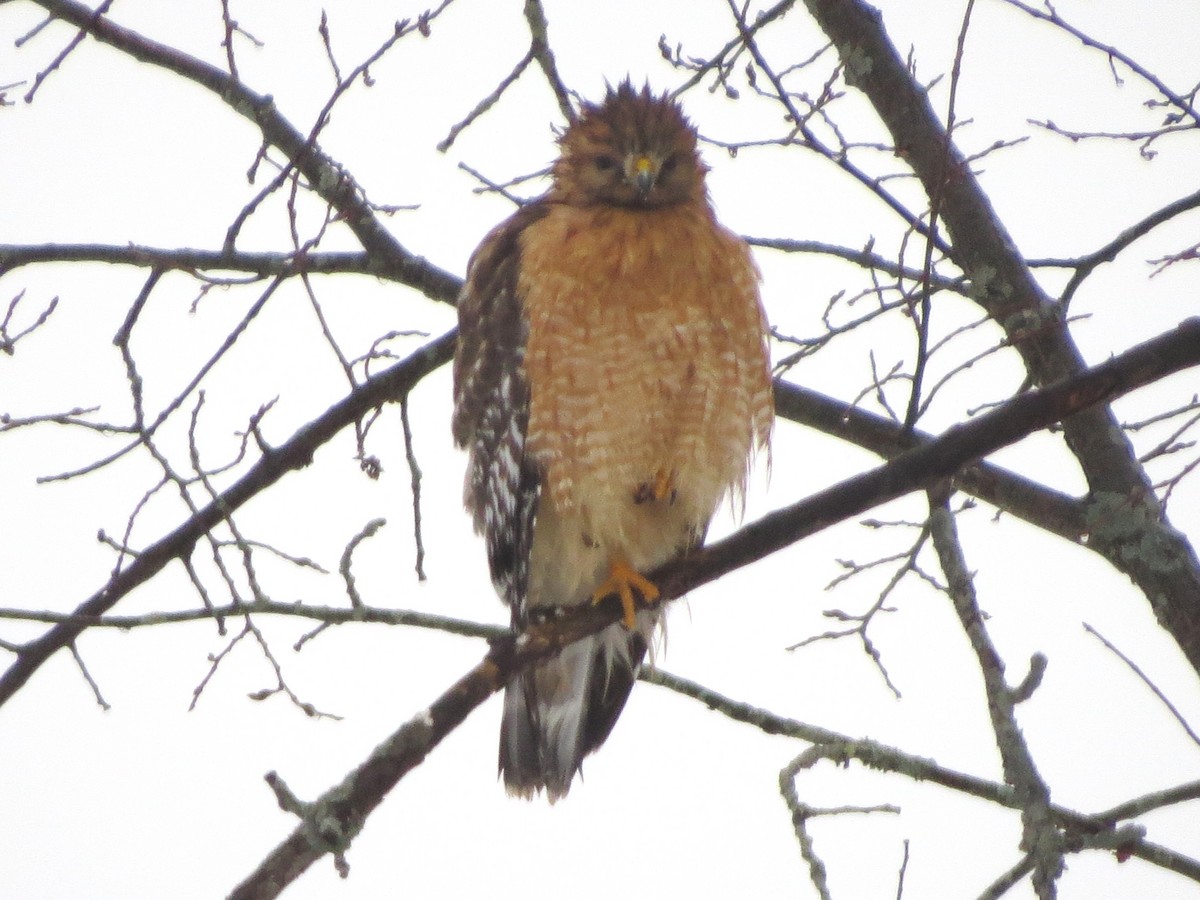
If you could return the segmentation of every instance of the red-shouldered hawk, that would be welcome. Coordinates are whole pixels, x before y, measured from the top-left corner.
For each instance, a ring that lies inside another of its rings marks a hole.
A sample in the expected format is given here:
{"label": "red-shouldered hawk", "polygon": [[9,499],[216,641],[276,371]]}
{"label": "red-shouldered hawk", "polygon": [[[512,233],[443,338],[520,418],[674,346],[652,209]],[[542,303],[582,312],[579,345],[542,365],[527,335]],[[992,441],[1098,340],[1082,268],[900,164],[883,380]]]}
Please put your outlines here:
{"label": "red-shouldered hawk", "polygon": [[[492,578],[518,629],[540,613],[618,593],[625,609],[624,621],[566,648],[560,656],[513,680],[506,688],[498,764],[510,792],[527,798],[544,788],[552,802],[565,794],[583,759],[607,738],[626,701],[662,612],[652,607],[658,589],[641,574],[680,556],[702,541],[710,519],[725,496],[742,492],[754,449],[766,445],[774,416],[757,271],[745,242],[718,224],[708,199],[695,131],[676,103],[625,81],[597,105],[586,104],[562,136],[550,191],[492,230],[472,257],[459,305],[460,334],[454,369],[454,438],[469,454],[464,500],[486,542]],[[636,610],[635,591],[649,608]]]}

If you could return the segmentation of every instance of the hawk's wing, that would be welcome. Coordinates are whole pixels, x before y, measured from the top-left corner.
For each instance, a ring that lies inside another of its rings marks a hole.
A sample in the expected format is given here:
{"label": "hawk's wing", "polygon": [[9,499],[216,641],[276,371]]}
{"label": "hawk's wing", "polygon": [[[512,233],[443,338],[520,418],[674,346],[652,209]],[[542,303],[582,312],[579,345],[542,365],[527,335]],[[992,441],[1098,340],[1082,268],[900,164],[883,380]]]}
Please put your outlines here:
{"label": "hawk's wing", "polygon": [[544,204],[535,202],[523,208],[489,234],[472,257],[459,303],[460,330],[454,365],[454,408],[452,428],[456,444],[470,452],[463,501],[473,516],[475,529],[485,537],[492,580],[500,596],[512,608],[514,624],[524,622],[523,600],[528,582],[528,565],[540,486],[537,470],[526,454],[526,437],[529,414],[529,388],[523,368],[527,326],[523,318],[517,288],[520,259],[520,236],[525,227],[545,214]]}
{"label": "hawk's wing", "polygon": [[[489,234],[472,258],[459,303],[460,332],[454,367],[454,408],[452,428],[456,444],[470,453],[463,500],[472,514],[476,530],[485,536],[492,579],[501,598],[511,607],[513,627],[522,628],[528,620],[529,566],[543,478],[526,447],[531,392],[524,365],[528,329],[518,291],[522,232],[546,213],[546,204],[538,201],[525,207]],[[527,797],[544,788],[552,801],[565,794],[582,758],[604,742],[626,702],[646,651],[646,636],[618,625],[564,648],[563,654],[522,675],[507,687],[500,745],[500,767],[510,791]],[[660,614],[642,613],[647,634]]]}

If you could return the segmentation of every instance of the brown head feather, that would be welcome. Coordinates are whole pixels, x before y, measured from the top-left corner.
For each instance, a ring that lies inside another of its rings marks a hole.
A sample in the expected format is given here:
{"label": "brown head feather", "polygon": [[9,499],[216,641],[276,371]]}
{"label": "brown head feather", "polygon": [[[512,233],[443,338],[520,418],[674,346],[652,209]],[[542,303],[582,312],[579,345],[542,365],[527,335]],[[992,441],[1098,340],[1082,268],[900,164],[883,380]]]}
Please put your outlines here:
{"label": "brown head feather", "polygon": [[602,104],[584,104],[579,117],[560,137],[561,154],[553,168],[554,185],[550,193],[550,201],[582,206],[602,204],[636,208],[652,208],[706,200],[705,167],[697,155],[697,133],[678,105],[666,95],[653,95],[647,85],[638,91],[627,79],[615,88],[610,88]]}

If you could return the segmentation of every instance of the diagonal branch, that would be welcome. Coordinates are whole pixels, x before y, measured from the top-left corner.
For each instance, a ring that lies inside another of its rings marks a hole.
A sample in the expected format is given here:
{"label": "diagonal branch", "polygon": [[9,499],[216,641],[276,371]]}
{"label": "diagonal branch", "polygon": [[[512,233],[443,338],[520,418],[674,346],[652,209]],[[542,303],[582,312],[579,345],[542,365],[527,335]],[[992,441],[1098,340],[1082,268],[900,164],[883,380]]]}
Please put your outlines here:
{"label": "diagonal branch", "polygon": [[1027,264],[1033,267],[1058,267],[1071,268],[1075,270],[1059,295],[1058,302],[1060,306],[1068,306],[1080,285],[1102,264],[1114,261],[1118,255],[1135,242],[1150,233],[1159,226],[1185,213],[1200,208],[1200,190],[1169,203],[1126,228],[1100,248],[1074,259],[1048,259],[1028,260]]}
{"label": "diagonal branch", "polygon": [[1034,889],[1041,900],[1054,900],[1057,896],[1057,881],[1063,870],[1063,842],[1050,816],[1050,790],[1037,768],[1033,756],[1016,720],[1015,709],[1021,697],[1005,682],[1005,665],[989,635],[979,606],[972,575],[965,556],[949,501],[950,489],[939,486],[928,492],[930,511],[930,531],[937,556],[946,579],[947,591],[978,664],[987,697],[987,705],[1006,783],[1010,785],[1021,808],[1023,832],[1020,847],[1031,857]]}
{"label": "diagonal branch", "polygon": [[[912,449],[886,464],[766,516],[731,535],[649,575],[661,588],[662,601],[670,600],[875,505],[938,482],[969,463],[1091,405],[1103,403],[1178,370],[1200,364],[1200,318],[1189,319],[1178,328],[1061,384],[1025,394],[967,425],[955,427],[934,442]],[[619,621],[623,609],[613,596],[602,603],[565,610],[560,617],[497,640],[480,663],[378,747],[366,761],[313,803],[305,805],[304,821],[230,895],[231,900],[264,900],[275,896],[327,852],[341,853],[385,795],[479,705],[524,670],[557,654],[565,646]]]}
{"label": "diagonal branch", "polygon": [[1017,0],[1001,0],[1006,4],[1022,11],[1031,17],[1048,22],[1079,40],[1083,45],[1101,52],[1107,57],[1111,65],[1113,60],[1118,60],[1131,71],[1155,88],[1176,111],[1170,117],[1175,121],[1190,119],[1193,127],[1200,127],[1200,113],[1194,105],[1194,96],[1185,97],[1171,90],[1159,77],[1114,46],[1102,43],[1065,21],[1048,2],[1045,10],[1035,8]]}
{"label": "diagonal branch", "polygon": [[[169,562],[186,557],[199,539],[244,503],[282,478],[287,472],[308,466],[316,450],[341,430],[377,406],[406,394],[421,378],[452,358],[456,334],[452,331],[420,348],[409,357],[364,382],[277,448],[264,448],[264,454],[239,480],[175,530],[139,552],[134,560],[74,611],[78,617],[102,616],[130,591],[157,575]],[[83,620],[57,624],[42,636],[20,647],[16,660],[0,677],[0,706],[6,702],[51,655],[71,643],[84,629]]]}
{"label": "diagonal branch", "polygon": [[[947,134],[930,103],[928,93],[915,79],[883,28],[881,13],[861,0],[807,0],[808,9],[836,46],[846,67],[848,80],[865,94],[930,197],[941,196],[941,218],[953,242],[952,257],[972,281],[972,297],[1002,329],[1020,355],[1034,384],[1050,385],[1085,371],[1087,365],[1066,327],[1061,308],[1040,288],[970,168]],[[1156,616],[1200,673],[1200,560],[1184,536],[1170,525],[1128,440],[1108,407],[1098,404],[1062,422],[1065,438],[1089,484],[1096,518],[1107,520],[1113,527],[1097,530],[1092,537],[1097,549],[1132,580],[1152,603]]]}
{"label": "diagonal branch", "polygon": [[[250,120],[261,132],[265,141],[279,149],[353,233],[367,253],[386,262],[388,268],[402,274],[398,280],[440,299],[447,299],[443,272],[406,249],[387,231],[349,173],[288,121],[279,111],[270,95],[258,94],[224,70],[117,24],[107,17],[97,17],[94,10],[75,0],[32,0],[52,15],[84,30],[94,38],[144,63],[163,68],[213,92],[235,112]],[[428,25],[428,15],[412,23],[397,23],[397,34],[415,32]]]}
{"label": "diagonal branch", "polygon": [[[1076,544],[1082,543],[1087,530],[1087,503],[993,463],[980,461],[958,471],[952,478],[956,488],[1042,529]],[[777,415],[851,443],[885,458],[892,458],[908,450],[935,440],[935,436],[919,430],[908,430],[893,420],[793,383],[777,378],[774,393]]]}
{"label": "diagonal branch", "polygon": [[1030,434],[1180,370],[1200,364],[1200,318],[1193,317],[1171,331],[1135,347],[1101,365],[1052,386],[1027,393],[968,423],[954,426],[937,439],[907,451],[882,466],[832,486],[800,502],[770,513],[725,539],[690,554],[686,560],[664,567],[652,576],[667,599],[674,598],[750,562],[755,561],[838,522],[953,475],[962,468]]}
{"label": "diagonal branch", "polygon": [[[846,518],[947,477],[992,452],[1091,405],[1104,402],[1184,368],[1200,364],[1200,318],[1192,318],[1174,330],[1134,348],[1096,368],[1053,387],[1028,393],[965,425],[955,427],[941,437],[904,452],[885,465],[834,486],[792,506],[773,512],[724,540],[692,553],[687,559],[653,574],[666,600],[674,598]],[[279,447],[269,451],[238,481],[173,532],[141,551],[134,561],[73,612],[77,618],[60,624],[18,650],[18,658],[0,677],[0,705],[7,701],[49,657],[84,631],[86,619],[107,613],[123,595],[156,575],[173,559],[186,557],[195,541],[245,502],[292,470],[306,466],[319,446],[372,408],[400,397],[426,374],[451,359],[456,335],[452,330],[357,388]]]}
{"label": "diagonal branch", "polygon": [[570,100],[570,93],[560,75],[554,53],[549,43],[548,32],[548,23],[541,0],[525,0],[524,13],[531,35],[530,53],[537,61],[554,95],[565,122],[572,122],[576,116]]}
{"label": "diagonal branch", "polygon": [[[641,679],[695,700],[735,721],[747,724],[767,734],[784,736],[814,744],[805,754],[810,766],[821,756],[844,768],[852,759],[871,769],[903,775],[915,781],[926,782],[1012,809],[1021,809],[1020,800],[1011,786],[945,767],[927,758],[904,752],[867,738],[857,738],[776,714],[748,703],[732,699],[694,681],[660,669],[643,670]],[[1200,861],[1126,831],[1118,832],[1115,827],[1121,822],[1150,810],[1195,799],[1200,795],[1200,782],[1191,782],[1174,789],[1131,801],[1104,813],[1088,815],[1054,804],[1049,804],[1049,811],[1056,824],[1065,829],[1072,838],[1111,836],[1129,840],[1119,846],[1122,851],[1200,883]]]}

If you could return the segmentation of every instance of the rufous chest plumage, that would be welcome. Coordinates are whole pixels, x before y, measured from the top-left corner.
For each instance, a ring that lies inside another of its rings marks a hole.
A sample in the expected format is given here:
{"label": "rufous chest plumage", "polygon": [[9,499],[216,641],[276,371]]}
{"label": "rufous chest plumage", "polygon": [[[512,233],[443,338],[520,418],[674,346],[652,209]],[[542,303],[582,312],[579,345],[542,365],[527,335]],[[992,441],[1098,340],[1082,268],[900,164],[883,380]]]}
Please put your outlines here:
{"label": "rufous chest plumage", "polygon": [[576,510],[599,522],[620,516],[639,486],[667,475],[682,517],[704,525],[725,493],[743,487],[751,450],[767,438],[772,410],[762,311],[757,292],[757,273],[744,242],[715,223],[706,205],[643,210],[560,205],[526,229],[522,237],[519,293],[528,330],[523,364],[532,389],[527,447],[545,475],[544,494],[559,510]]}

